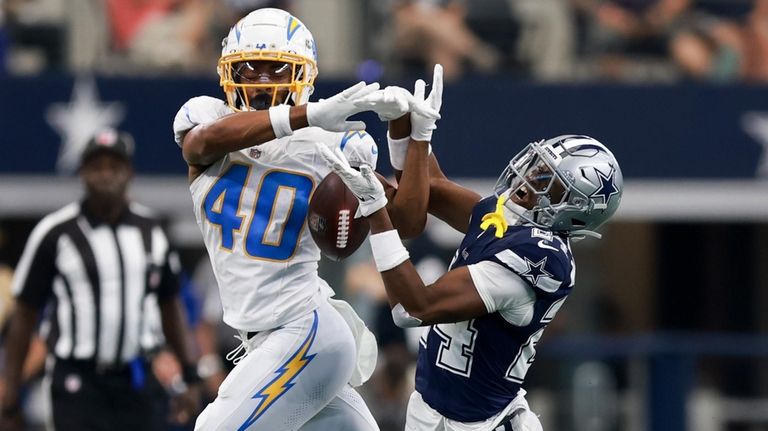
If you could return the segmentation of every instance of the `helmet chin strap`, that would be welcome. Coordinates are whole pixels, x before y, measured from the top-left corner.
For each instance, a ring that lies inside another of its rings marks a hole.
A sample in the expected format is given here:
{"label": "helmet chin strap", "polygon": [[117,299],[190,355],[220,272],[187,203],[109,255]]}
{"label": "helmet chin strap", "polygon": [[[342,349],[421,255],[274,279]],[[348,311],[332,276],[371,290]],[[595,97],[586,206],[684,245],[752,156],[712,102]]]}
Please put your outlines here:
{"label": "helmet chin strap", "polygon": [[602,239],[602,235],[596,232],[588,230],[575,230],[569,232],[569,236],[575,241],[579,241],[583,239],[588,236],[598,239]]}
{"label": "helmet chin strap", "polygon": [[510,200],[506,200],[504,207],[504,216],[507,221],[508,225],[516,225],[524,223],[526,221],[521,215],[528,211],[523,207],[515,203]]}

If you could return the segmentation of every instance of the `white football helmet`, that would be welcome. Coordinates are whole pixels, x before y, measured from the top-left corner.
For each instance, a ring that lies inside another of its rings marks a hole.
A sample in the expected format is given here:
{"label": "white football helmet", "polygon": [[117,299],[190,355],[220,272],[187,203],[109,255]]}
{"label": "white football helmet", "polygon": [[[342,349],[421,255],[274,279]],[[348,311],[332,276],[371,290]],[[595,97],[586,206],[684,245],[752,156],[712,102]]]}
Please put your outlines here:
{"label": "white football helmet", "polygon": [[[276,105],[278,90],[288,90],[289,95],[282,103],[306,104],[314,89],[313,84],[317,74],[317,59],[316,48],[313,36],[303,23],[286,11],[272,8],[264,8],[253,11],[232,27],[228,35],[222,42],[222,54],[217,67],[221,85],[226,95],[228,105],[237,111],[254,109],[245,88],[260,88],[271,89],[272,101],[271,106]],[[290,69],[291,79],[289,83],[253,82],[246,83],[238,77],[239,68],[249,66],[250,61],[266,61],[283,63],[286,65],[282,73],[287,73]]]}
{"label": "white football helmet", "polygon": [[619,207],[623,190],[623,177],[619,166],[613,154],[601,143],[591,137],[575,135],[566,135],[529,144],[511,160],[496,182],[495,191],[497,196],[511,197],[515,195],[524,196],[528,193],[534,193],[534,208],[527,209],[514,203],[512,199],[505,199],[505,206],[523,220],[540,228],[576,236],[601,236],[594,231],[609,219]]}

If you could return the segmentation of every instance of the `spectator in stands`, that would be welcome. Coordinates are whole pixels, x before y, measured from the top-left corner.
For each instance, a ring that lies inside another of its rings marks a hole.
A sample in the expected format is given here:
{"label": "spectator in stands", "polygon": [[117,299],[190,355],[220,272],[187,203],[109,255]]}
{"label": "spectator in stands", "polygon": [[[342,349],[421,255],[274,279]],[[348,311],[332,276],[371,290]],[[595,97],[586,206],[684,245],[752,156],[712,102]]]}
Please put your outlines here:
{"label": "spectator in stands", "polygon": [[756,0],[753,9],[747,19],[747,23],[745,29],[745,48],[744,80],[754,82],[768,82],[768,0]]}
{"label": "spectator in stands", "polygon": [[4,10],[5,15],[0,21],[5,21],[0,26],[4,27],[10,44],[13,49],[8,49],[11,60],[8,65],[14,73],[29,74],[39,73],[44,70],[62,70],[66,68],[66,64],[64,52],[64,43],[66,39],[66,29],[64,23],[65,6],[63,1],[51,0],[5,0],[6,4],[0,4]]}
{"label": "spectator in stands", "polygon": [[218,41],[214,42],[208,30],[211,17],[218,3],[212,0],[107,0],[107,11],[112,31],[113,50],[127,56],[130,65],[148,71],[179,69],[190,71],[208,69],[215,67],[216,50],[219,46]]}
{"label": "spectator in stands", "polygon": [[394,26],[394,41],[392,49],[394,54],[400,61],[416,63],[419,67],[431,72],[435,64],[443,64],[445,80],[455,80],[463,74],[467,63],[475,72],[490,73],[496,70],[500,61],[500,55],[495,49],[478,38],[466,25],[464,3],[460,0],[394,0],[393,6]]}
{"label": "spectator in stands", "polygon": [[538,80],[551,81],[558,81],[568,79],[573,72],[573,64],[576,47],[575,26],[571,7],[566,1],[558,0],[506,0],[519,29],[515,51],[517,59],[528,67],[531,77]]}
{"label": "spectator in stands", "polygon": [[587,32],[585,52],[589,56],[595,57],[598,62],[598,75],[606,77],[620,79],[630,77],[638,63],[635,59],[652,60],[667,62],[667,47],[671,36],[691,9],[692,0],[571,0],[575,7],[587,16],[590,22]]}
{"label": "spectator in stands", "polygon": [[720,82],[729,81],[764,82],[768,81],[768,0],[757,0],[751,6],[746,4],[732,4],[730,9],[721,14],[711,13],[716,11],[705,9],[696,11],[684,24],[671,41],[670,52],[674,61],[686,76],[695,80]]}
{"label": "spectator in stands", "polygon": [[[6,263],[0,263],[0,328],[3,328],[5,323],[10,315],[13,307],[13,300],[11,292],[12,269]],[[0,244],[2,241],[3,232],[0,229]]]}
{"label": "spectator in stands", "polygon": [[0,76],[5,75],[5,61],[7,53],[7,38],[5,24],[5,7],[4,0],[0,0]]}
{"label": "spectator in stands", "polygon": [[687,24],[671,38],[669,49],[673,60],[685,76],[696,80],[731,81],[740,79],[742,75],[742,66],[745,46],[742,29],[734,22],[708,15],[696,15]]}

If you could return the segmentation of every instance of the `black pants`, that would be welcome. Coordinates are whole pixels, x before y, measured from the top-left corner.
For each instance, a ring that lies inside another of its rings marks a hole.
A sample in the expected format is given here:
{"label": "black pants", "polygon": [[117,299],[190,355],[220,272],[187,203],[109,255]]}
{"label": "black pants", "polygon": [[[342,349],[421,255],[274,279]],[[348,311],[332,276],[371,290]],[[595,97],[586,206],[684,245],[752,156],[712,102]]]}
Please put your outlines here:
{"label": "black pants", "polygon": [[164,390],[154,376],[149,364],[145,364],[144,383],[141,388],[134,388],[131,369],[127,367],[102,371],[89,362],[78,361],[56,360],[52,376],[51,393],[54,427],[56,431],[137,431],[163,431],[167,409],[167,398]]}

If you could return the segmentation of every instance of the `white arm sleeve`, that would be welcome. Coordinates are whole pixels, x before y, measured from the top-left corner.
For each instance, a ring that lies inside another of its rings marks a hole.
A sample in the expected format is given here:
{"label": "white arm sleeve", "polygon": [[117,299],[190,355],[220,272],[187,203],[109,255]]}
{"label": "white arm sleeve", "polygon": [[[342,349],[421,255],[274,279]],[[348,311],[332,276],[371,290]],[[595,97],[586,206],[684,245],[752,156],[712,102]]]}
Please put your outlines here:
{"label": "white arm sleeve", "polygon": [[526,326],[532,321],[536,296],[532,288],[518,275],[503,266],[491,261],[481,261],[467,266],[475,286],[489,313],[498,312],[510,323],[517,326]]}
{"label": "white arm sleeve", "polygon": [[175,142],[180,146],[186,133],[197,125],[210,123],[220,118],[233,112],[222,100],[208,96],[199,96],[188,100],[179,110],[174,119],[173,129]]}

